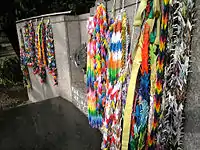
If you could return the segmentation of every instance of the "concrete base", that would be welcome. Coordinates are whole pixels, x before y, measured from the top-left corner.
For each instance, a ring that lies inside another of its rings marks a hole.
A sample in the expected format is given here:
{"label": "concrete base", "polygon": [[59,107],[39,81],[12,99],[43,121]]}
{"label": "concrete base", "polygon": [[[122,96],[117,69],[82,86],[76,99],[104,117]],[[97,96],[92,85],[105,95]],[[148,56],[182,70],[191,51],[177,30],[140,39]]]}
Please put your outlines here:
{"label": "concrete base", "polygon": [[33,104],[26,105],[3,112],[0,113],[0,149],[3,150],[99,150],[101,145],[101,134],[98,130],[90,128],[88,122],[87,117],[83,115],[80,111],[69,102],[61,98],[52,99]]}

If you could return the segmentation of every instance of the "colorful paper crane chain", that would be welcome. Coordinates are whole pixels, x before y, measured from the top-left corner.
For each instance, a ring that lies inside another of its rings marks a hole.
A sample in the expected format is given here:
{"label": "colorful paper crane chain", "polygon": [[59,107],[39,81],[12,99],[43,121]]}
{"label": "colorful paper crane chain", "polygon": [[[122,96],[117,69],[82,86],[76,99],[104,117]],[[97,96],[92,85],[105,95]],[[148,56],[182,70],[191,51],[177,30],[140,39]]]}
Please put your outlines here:
{"label": "colorful paper crane chain", "polygon": [[[30,21],[25,23],[24,28],[24,40],[23,38],[23,34],[21,29],[20,34],[22,34],[22,38],[24,42],[21,42],[20,47],[21,45],[21,57],[20,55],[21,60],[22,61],[24,66],[22,67],[25,72],[27,66],[28,67],[32,67],[33,69],[33,73],[35,74],[39,74],[39,75],[41,79],[41,83],[44,83],[46,80],[46,68],[53,77],[54,81],[54,85],[58,85],[57,78],[57,72],[55,56],[54,42],[53,38],[52,25],[48,21],[47,26],[43,20],[37,25],[35,33],[34,24]],[[24,73],[25,78],[27,78],[25,74]]]}
{"label": "colorful paper crane chain", "polygon": [[[138,150],[147,149],[151,150],[158,149],[172,149],[181,148],[182,126],[183,119],[182,114],[183,102],[185,98],[187,78],[189,66],[190,48],[191,36],[185,36],[186,33],[191,33],[192,28],[191,21],[194,6],[193,2],[188,0],[181,2],[178,0],[171,1],[167,0],[141,0],[138,10],[134,19],[134,26],[140,26],[141,30],[137,42],[135,49],[130,49],[130,34],[128,22],[126,14],[124,10],[114,18],[106,18],[105,8],[102,4],[98,6],[95,16],[88,19],[88,29],[89,37],[87,53],[87,91],[89,119],[90,125],[97,128],[102,126],[103,136],[102,149],[125,150]],[[174,145],[171,137],[175,138],[179,142]],[[173,113],[173,117],[168,117]],[[173,134],[172,131],[178,131]],[[179,36],[175,35],[180,32]],[[178,125],[177,129],[174,128]],[[172,129],[169,131],[166,129]],[[177,123],[174,122],[176,119]]]}

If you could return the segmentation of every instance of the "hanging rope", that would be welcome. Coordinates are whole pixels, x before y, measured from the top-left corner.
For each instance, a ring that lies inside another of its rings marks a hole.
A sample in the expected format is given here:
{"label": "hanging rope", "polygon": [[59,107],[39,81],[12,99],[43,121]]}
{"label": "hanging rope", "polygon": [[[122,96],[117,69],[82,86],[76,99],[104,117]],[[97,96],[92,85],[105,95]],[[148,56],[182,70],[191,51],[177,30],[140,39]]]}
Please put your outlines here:
{"label": "hanging rope", "polygon": [[125,6],[125,0],[122,0],[122,10],[124,10]]}
{"label": "hanging rope", "polygon": [[116,0],[113,0],[112,12],[112,16],[110,17],[115,18],[116,14],[115,12],[116,10],[115,11],[116,7]]}
{"label": "hanging rope", "polygon": [[[134,52],[134,49],[135,49],[134,41],[136,43],[138,42],[135,39],[137,39],[137,37],[136,38],[134,38],[134,34],[135,34],[135,26],[134,26],[134,21],[133,21],[133,26],[132,25],[131,44],[130,45],[132,52]],[[135,12],[134,12],[134,18],[137,12],[137,9],[138,9],[138,0],[136,0]],[[133,19],[134,20],[134,19]]]}

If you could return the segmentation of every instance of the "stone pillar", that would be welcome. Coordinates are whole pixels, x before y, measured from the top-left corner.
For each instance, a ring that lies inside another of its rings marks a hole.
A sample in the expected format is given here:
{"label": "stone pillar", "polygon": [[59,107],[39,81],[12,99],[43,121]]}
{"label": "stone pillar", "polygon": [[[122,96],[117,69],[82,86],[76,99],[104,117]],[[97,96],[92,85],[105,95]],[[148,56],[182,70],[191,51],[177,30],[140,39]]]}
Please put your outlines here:
{"label": "stone pillar", "polygon": [[200,50],[199,52],[200,46],[200,25],[199,27],[200,21],[200,1],[198,0],[197,0],[195,6],[196,4],[196,14],[195,16],[197,20],[194,31],[193,30],[192,48],[192,52],[191,62],[192,60],[191,67],[192,72],[189,76],[188,89],[187,94],[187,98],[184,111],[185,111],[185,127],[184,132],[185,130],[184,141],[184,149],[187,150],[199,150],[200,148],[200,91],[199,93],[200,87]]}
{"label": "stone pillar", "polygon": [[[61,16],[60,21],[56,22],[53,26],[54,37],[55,43],[56,54],[56,58],[58,73],[58,80],[59,92],[59,96],[60,96],[72,102],[71,80],[71,76],[70,59],[70,48],[68,44],[69,38],[67,27],[65,19],[65,15]],[[58,15],[57,18],[59,17]]]}
{"label": "stone pillar", "polygon": [[[57,86],[53,86],[53,79],[47,72],[47,76],[46,83],[42,84],[40,83],[40,79],[38,75],[34,75],[33,72],[32,68],[29,68],[29,72],[32,85],[32,89],[29,89],[28,92],[29,100],[33,102],[37,102],[43,100],[55,97],[59,96],[58,95],[58,88]],[[17,30],[19,42],[21,41],[20,38],[20,28],[24,29],[23,28],[25,24],[25,22],[20,22],[22,23],[17,23],[16,28],[17,26]],[[52,24],[54,24],[55,17],[53,17],[51,18]],[[36,20],[32,20],[35,28],[36,28]],[[41,19],[38,19],[38,23],[40,20]],[[48,18],[44,18],[44,20],[46,19]],[[23,31],[24,33],[24,30]]]}

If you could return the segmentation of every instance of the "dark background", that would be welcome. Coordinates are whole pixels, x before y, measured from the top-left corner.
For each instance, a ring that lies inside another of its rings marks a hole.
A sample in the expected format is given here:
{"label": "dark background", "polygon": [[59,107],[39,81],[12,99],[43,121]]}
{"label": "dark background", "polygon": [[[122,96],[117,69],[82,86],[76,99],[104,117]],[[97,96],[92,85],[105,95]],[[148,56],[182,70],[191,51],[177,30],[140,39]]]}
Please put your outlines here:
{"label": "dark background", "polygon": [[72,11],[71,15],[87,13],[91,7],[95,5],[95,0],[6,0],[1,3],[0,8],[0,21],[2,28],[6,34],[15,51],[19,58],[19,47],[16,29],[16,21],[22,19],[39,15],[57,12],[72,10]]}

